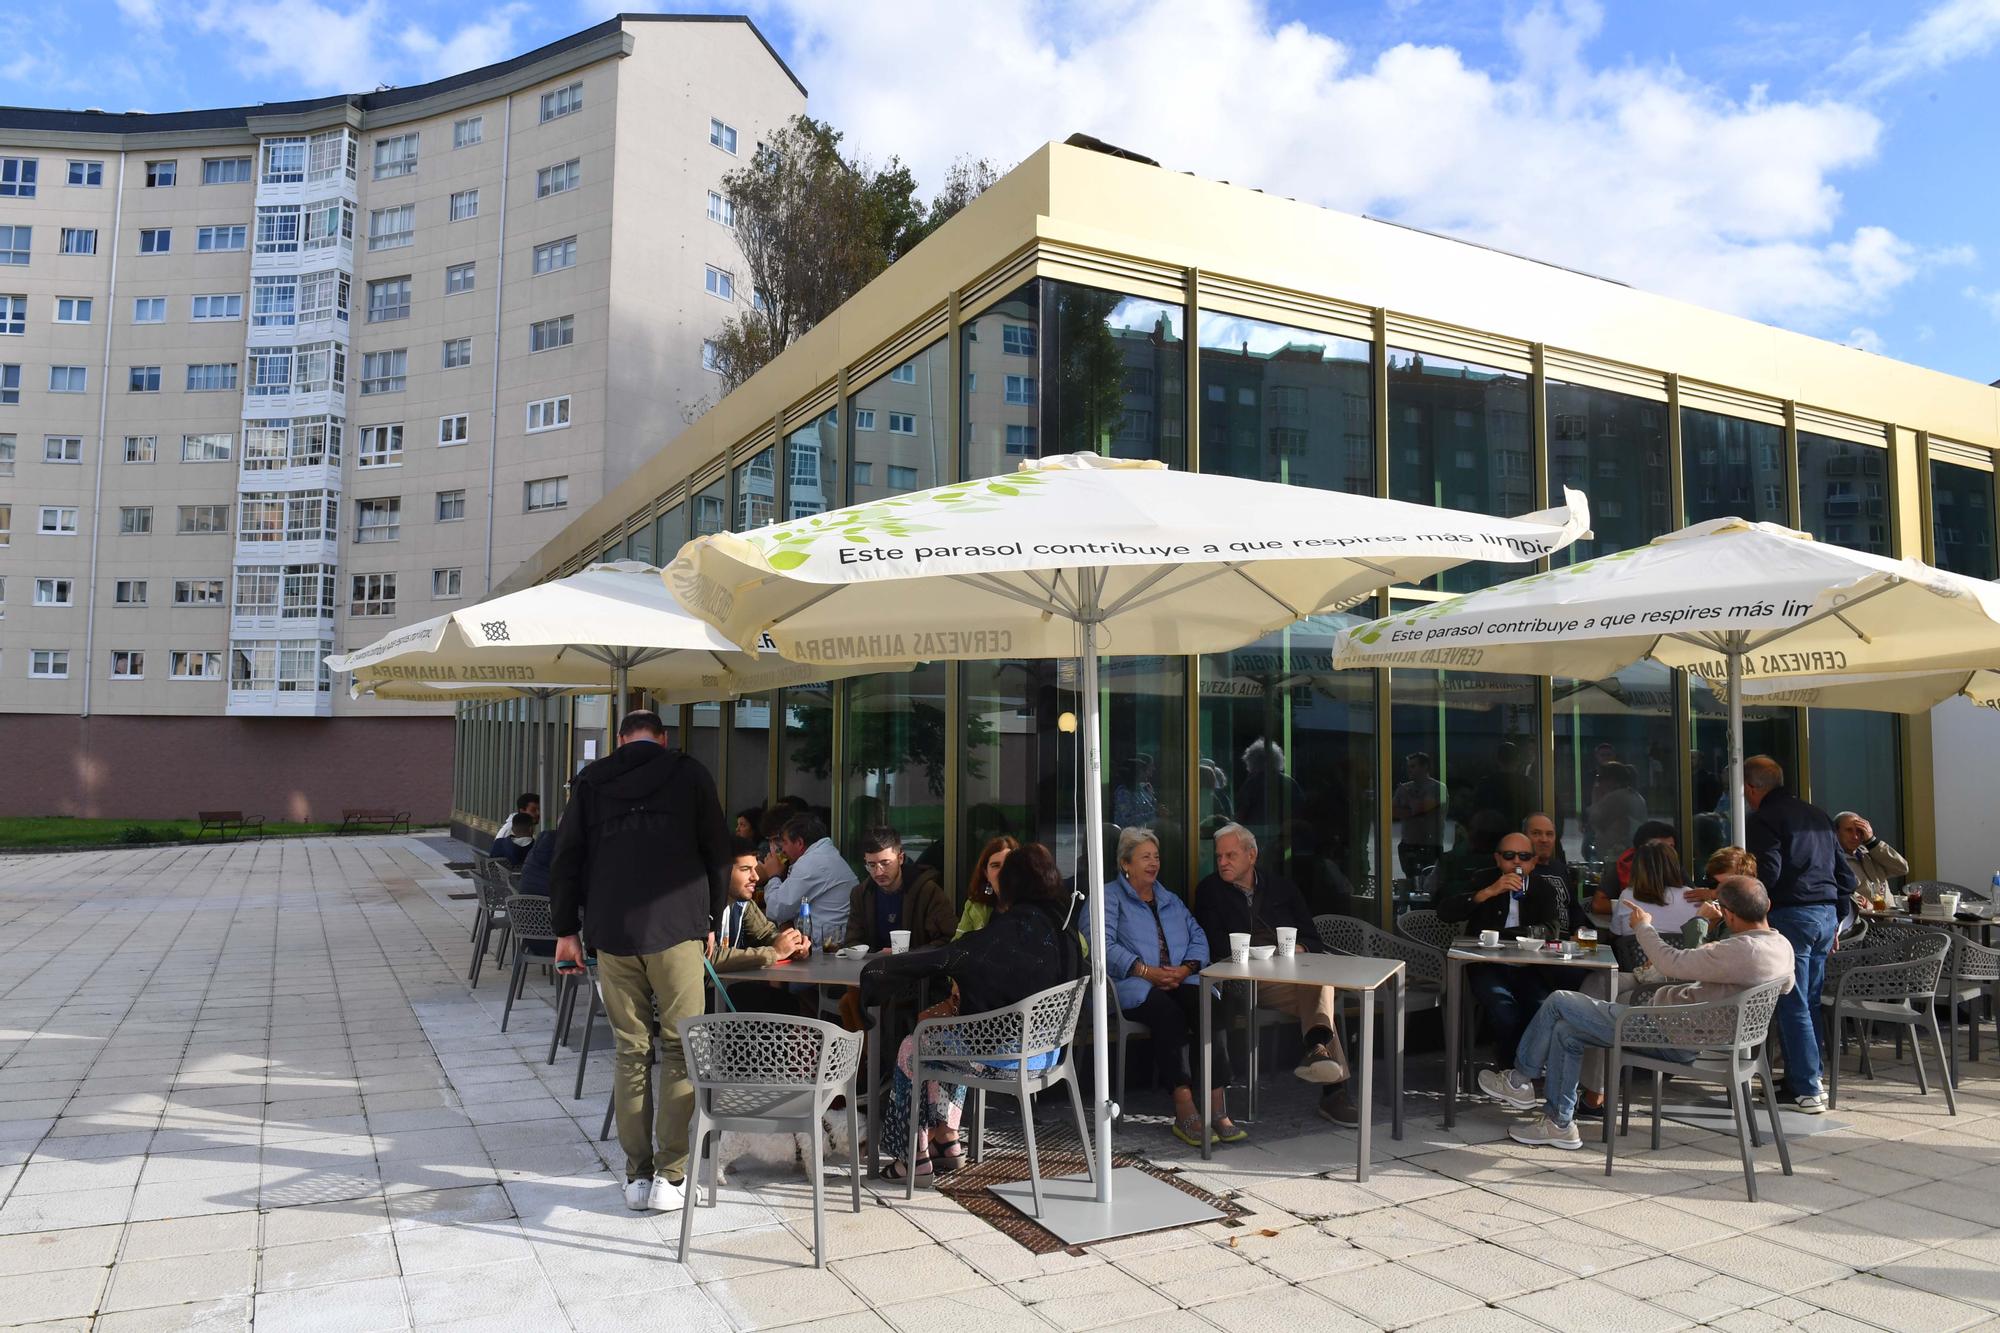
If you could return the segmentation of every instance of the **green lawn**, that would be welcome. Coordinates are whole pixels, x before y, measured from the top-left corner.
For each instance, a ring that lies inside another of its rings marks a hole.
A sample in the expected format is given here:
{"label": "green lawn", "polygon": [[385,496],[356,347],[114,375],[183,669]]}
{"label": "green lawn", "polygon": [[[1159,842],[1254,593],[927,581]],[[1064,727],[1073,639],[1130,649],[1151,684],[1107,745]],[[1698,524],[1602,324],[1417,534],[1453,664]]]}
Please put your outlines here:
{"label": "green lawn", "polygon": [[[26,818],[0,818],[0,848],[83,846],[129,842],[135,845],[191,839],[200,825],[198,820],[89,819],[65,817],[30,817]],[[327,833],[338,830],[338,823],[265,823],[265,835]],[[145,837],[132,830],[144,830]]]}

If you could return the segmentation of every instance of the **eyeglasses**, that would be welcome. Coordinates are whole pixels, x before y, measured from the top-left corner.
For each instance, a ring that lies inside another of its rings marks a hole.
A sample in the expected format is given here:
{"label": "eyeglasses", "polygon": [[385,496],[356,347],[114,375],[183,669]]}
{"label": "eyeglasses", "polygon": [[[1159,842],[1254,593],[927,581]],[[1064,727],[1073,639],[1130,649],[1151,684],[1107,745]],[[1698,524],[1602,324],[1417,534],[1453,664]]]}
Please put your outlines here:
{"label": "eyeglasses", "polygon": [[1498,857],[1503,860],[1526,862],[1536,860],[1536,855],[1532,851],[1524,852],[1512,852],[1502,851],[1497,853]]}

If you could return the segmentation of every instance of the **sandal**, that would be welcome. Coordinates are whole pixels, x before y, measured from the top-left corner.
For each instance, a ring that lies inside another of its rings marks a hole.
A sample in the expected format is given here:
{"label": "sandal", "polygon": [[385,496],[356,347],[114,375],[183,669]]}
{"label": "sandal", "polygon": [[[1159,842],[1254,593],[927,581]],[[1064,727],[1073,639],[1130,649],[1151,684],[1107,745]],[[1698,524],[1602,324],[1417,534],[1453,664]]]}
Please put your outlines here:
{"label": "sandal", "polygon": [[1171,1129],[1174,1135],[1189,1146],[1200,1148],[1202,1144],[1202,1120],[1198,1115],[1175,1116]]}
{"label": "sandal", "polygon": [[934,1174],[942,1176],[958,1170],[965,1164],[966,1156],[962,1139],[955,1138],[943,1145],[933,1140],[931,1158]]}
{"label": "sandal", "polygon": [[1213,1136],[1218,1143],[1232,1144],[1248,1140],[1249,1134],[1226,1115],[1213,1122]]}
{"label": "sandal", "polygon": [[[899,1183],[909,1178],[908,1165],[904,1159],[898,1158],[885,1165],[880,1172],[881,1178]],[[931,1157],[926,1156],[918,1159],[914,1178],[919,1182],[930,1180],[935,1176]]]}

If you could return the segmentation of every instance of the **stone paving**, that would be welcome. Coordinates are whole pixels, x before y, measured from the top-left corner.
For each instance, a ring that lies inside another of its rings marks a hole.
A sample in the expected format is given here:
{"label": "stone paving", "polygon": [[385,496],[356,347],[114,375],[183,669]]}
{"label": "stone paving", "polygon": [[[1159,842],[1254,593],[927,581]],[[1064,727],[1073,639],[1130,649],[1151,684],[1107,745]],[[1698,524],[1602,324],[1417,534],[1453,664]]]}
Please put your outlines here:
{"label": "stone paving", "polygon": [[596,1138],[610,1062],[593,1055],[584,1099],[570,1099],[574,1053],[545,1066],[552,1013],[539,977],[505,1035],[498,1030],[503,984],[489,969],[476,994],[463,985],[472,904],[436,849],[411,838],[360,838],[0,858],[0,1323],[44,1328],[329,1330],[606,1328],[1027,1329],[1507,1329],[1950,1330],[2000,1324],[2000,1083],[1991,1064],[1968,1065],[1956,1119],[1881,1047],[1875,1084],[1853,1077],[1839,1113],[1793,1147],[1798,1174],[1785,1180],[1767,1148],[1759,1204],[1746,1203],[1732,1140],[1671,1122],[1657,1153],[1635,1132],[1608,1180],[1598,1154],[1522,1149],[1504,1138],[1509,1113],[1473,1104],[1451,1132],[1439,1128],[1436,1061],[1415,1063],[1407,1139],[1378,1135],[1378,1168],[1365,1187],[1351,1180],[1352,1138],[1304,1115],[1305,1090],[1279,1071],[1253,1139],[1205,1162],[1137,1115],[1120,1138],[1251,1209],[1240,1225],[1203,1227],[1036,1257],[933,1193],[867,1192],[859,1216],[829,1208],[830,1267],[810,1267],[810,1215],[803,1179],[779,1168],[737,1172],[720,1208],[700,1212],[695,1255],[675,1262],[678,1218],[627,1213]]}

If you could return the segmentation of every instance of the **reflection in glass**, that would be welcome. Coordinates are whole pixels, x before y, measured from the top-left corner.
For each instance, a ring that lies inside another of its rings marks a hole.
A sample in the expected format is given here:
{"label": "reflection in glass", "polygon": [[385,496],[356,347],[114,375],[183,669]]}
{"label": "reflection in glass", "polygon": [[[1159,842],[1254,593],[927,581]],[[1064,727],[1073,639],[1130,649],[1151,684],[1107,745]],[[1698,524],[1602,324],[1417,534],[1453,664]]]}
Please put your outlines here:
{"label": "reflection in glass", "polygon": [[1801,526],[1819,540],[1886,557],[1892,553],[1888,493],[1888,455],[1886,449],[1807,432],[1798,433],[1801,500]]}
{"label": "reflection in glass", "polygon": [[[1679,824],[1679,763],[1673,672],[1653,662],[1639,662],[1606,679],[1593,681],[1558,678],[1553,682],[1557,828],[1566,857],[1574,864],[1613,862],[1630,847],[1636,825],[1652,818]],[[1698,774],[1697,783],[1713,807],[1714,795]]]}
{"label": "reflection in glass", "polygon": [[837,412],[829,410],[811,422],[792,431],[786,437],[786,521],[821,513],[833,507],[834,488],[837,480]]}
{"label": "reflection in glass", "polygon": [[[1694,750],[1689,759],[1693,766],[1694,828],[1692,863],[1697,870],[1711,851],[1730,842],[1728,718],[1725,696],[1698,679],[1687,678],[1694,721]],[[1766,754],[1776,759],[1786,773],[1786,785],[1795,791],[1803,790],[1796,764],[1798,712],[1796,708],[1761,705],[1746,700],[1744,710],[1744,757]]]}
{"label": "reflection in glass", "polygon": [[947,348],[941,338],[851,395],[850,504],[862,504],[942,484],[944,451],[948,446],[948,429],[941,416],[946,407]]}
{"label": "reflection in glass", "polygon": [[723,709],[721,703],[697,703],[690,708],[691,722],[685,748],[690,755],[701,762],[715,782],[719,793],[723,788],[721,762],[722,752]]}
{"label": "reflection in glass", "polygon": [[1041,348],[1036,371],[1005,369],[998,389],[1005,405],[1041,405],[1043,454],[1086,452],[1119,458],[1160,460],[1172,467],[1184,466],[1185,351],[1182,306],[1047,279],[1041,283]]}
{"label": "reflection in glass", "polygon": [[1374,453],[1371,402],[1371,347],[1364,342],[1207,310],[1200,313],[1201,471],[1369,495],[1374,494]]}
{"label": "reflection in glass", "polygon": [[1783,524],[1789,521],[1783,427],[1694,409],[1682,409],[1683,477],[1687,524],[1693,524],[1720,517],[1733,516]]}
{"label": "reflection in glass", "polygon": [[[943,838],[946,765],[956,756],[948,753],[944,708],[947,673],[944,663],[926,663],[909,673],[888,673],[859,677],[848,683],[845,727],[846,805],[836,837],[843,853],[859,868],[858,840],[868,828],[886,824],[901,832],[907,856],[945,872]],[[817,772],[818,763],[804,763],[795,747],[793,765]]]}
{"label": "reflection in glass", "polygon": [[1589,498],[1594,539],[1576,542],[1552,557],[1555,564],[1569,564],[1607,552],[1640,546],[1675,527],[1666,404],[1588,386],[1551,382],[1547,385],[1550,492],[1552,504],[1560,501],[1563,486],[1585,491]]}
{"label": "reflection in glass", "polygon": [[1995,556],[1994,475],[1968,466],[1933,460],[1931,465],[1932,515],[1935,564],[1941,568],[1976,578],[1990,580],[1996,578]]}
{"label": "reflection in glass", "polygon": [[1212,871],[1212,831],[1231,820],[1250,829],[1259,842],[1259,866],[1294,879],[1313,911],[1379,919],[1374,843],[1376,701],[1374,672],[1332,670],[1333,636],[1360,617],[1317,616],[1228,653],[1202,657],[1199,676],[1201,757],[1198,769],[1201,873]]}
{"label": "reflection in glass", "polygon": [[723,531],[727,528],[728,476],[724,473],[692,497],[690,503],[691,537],[699,537]]}
{"label": "reflection in glass", "polygon": [[1450,891],[1475,868],[1488,863],[1501,835],[1516,828],[1539,803],[1540,779],[1536,767],[1541,726],[1537,682],[1525,677],[1469,673],[1394,670],[1390,673],[1393,741],[1392,814],[1396,851],[1395,912],[1434,904],[1439,890]]}
{"label": "reflection in glass", "polygon": [[[1068,665],[1054,660],[1006,660],[963,664],[967,748],[961,771],[961,845],[969,858],[991,837],[1008,833],[1023,842],[1040,841],[1049,846],[1065,876],[1073,876],[1081,856],[1081,793],[1076,781],[1080,750],[1080,732],[1061,730],[1062,714],[1078,715],[1081,706]],[[958,890],[967,876],[961,874],[952,886]]]}
{"label": "reflection in glass", "polygon": [[[1194,887],[1188,873],[1187,850],[1190,815],[1185,800],[1188,754],[1186,730],[1187,658],[1141,655],[1103,659],[1100,666],[1100,727],[1105,785],[1103,807],[1108,825],[1119,829],[1135,826],[1152,828],[1161,840],[1162,881],[1185,899]],[[1059,663],[1059,682],[1072,689],[1077,663],[1066,659]],[[1115,874],[1115,836],[1107,829],[1106,876]]]}
{"label": "reflection in glass", "polygon": [[778,771],[778,788],[769,797],[794,796],[802,800],[833,829],[835,824],[831,817],[833,704],[831,683],[819,683],[787,688],[782,695],[785,722]]}
{"label": "reflection in glass", "polygon": [[[1534,496],[1526,377],[1509,371],[1391,347],[1388,352],[1388,402],[1390,445],[1389,496],[1412,503],[1497,515],[1516,515],[1532,511]],[[1421,587],[1463,591],[1506,581],[1529,571],[1521,567],[1480,561],[1467,563],[1425,581]]]}
{"label": "reflection in glass", "polygon": [[1894,714],[1844,710],[1814,709],[1808,713],[1813,801],[1830,815],[1852,810],[1869,820],[1875,833],[1899,851],[1904,851],[1900,785],[1901,763],[1901,719]]}
{"label": "reflection in glass", "polygon": [[688,540],[687,525],[687,507],[683,504],[676,504],[663,513],[654,521],[652,542],[655,555],[655,562],[661,565],[670,564],[676,557],[681,546]]}
{"label": "reflection in glass", "polygon": [[[976,479],[1015,470],[1021,460],[1042,456],[1041,414],[1039,387],[1042,373],[1038,282],[1032,281],[962,325],[961,349],[965,380],[961,397],[962,442],[962,477]],[[1023,377],[1035,386],[1031,393]]]}
{"label": "reflection in glass", "polygon": [[731,531],[744,531],[769,525],[775,521],[775,447],[767,447],[735,469],[735,517]]}
{"label": "reflection in glass", "polygon": [[728,779],[722,802],[726,815],[753,805],[764,805],[768,800],[769,771],[768,767],[770,703],[764,698],[737,700],[733,705],[734,719],[729,734]]}

